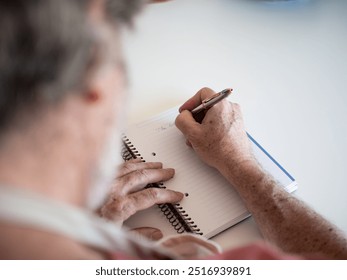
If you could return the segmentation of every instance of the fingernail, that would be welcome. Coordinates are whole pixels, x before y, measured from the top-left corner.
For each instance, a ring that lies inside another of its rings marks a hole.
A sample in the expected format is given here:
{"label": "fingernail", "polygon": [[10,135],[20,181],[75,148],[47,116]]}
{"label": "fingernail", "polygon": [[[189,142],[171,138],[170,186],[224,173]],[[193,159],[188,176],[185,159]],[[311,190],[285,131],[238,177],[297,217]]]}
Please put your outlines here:
{"label": "fingernail", "polygon": [[153,232],[152,235],[152,239],[154,240],[158,240],[162,238],[163,236],[162,232],[158,230],[157,230]]}
{"label": "fingernail", "polygon": [[175,174],[175,169],[171,168],[166,169],[170,171],[174,174],[173,175]]}
{"label": "fingernail", "polygon": [[176,192],[181,198],[180,197],[181,201],[184,197],[184,194],[180,192]]}

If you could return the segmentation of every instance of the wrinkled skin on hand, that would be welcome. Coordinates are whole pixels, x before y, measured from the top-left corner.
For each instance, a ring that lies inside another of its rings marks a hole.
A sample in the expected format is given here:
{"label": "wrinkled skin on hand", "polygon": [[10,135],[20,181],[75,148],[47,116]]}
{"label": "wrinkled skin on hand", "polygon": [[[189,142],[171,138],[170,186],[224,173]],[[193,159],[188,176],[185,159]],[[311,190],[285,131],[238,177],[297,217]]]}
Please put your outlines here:
{"label": "wrinkled skin on hand", "polygon": [[[100,214],[104,218],[115,222],[121,224],[127,219],[138,211],[146,209],[156,204],[169,203],[177,203],[185,196],[181,193],[166,189],[154,188],[144,188],[147,184],[158,182],[162,182],[171,179],[174,175],[174,169],[170,168],[163,168],[162,163],[156,162],[143,162],[139,159],[135,159],[124,163],[120,168],[116,179],[115,179],[109,196],[105,203],[100,210]],[[136,230],[137,232],[146,236],[151,239],[158,239],[162,237],[161,233],[158,229],[148,228],[141,228]]]}
{"label": "wrinkled skin on hand", "polygon": [[204,162],[218,169],[224,165],[225,160],[232,161],[239,165],[248,161],[254,161],[254,158],[249,140],[244,127],[241,110],[239,105],[235,103],[231,103],[225,99],[215,105],[207,111],[204,118],[201,123],[196,122],[190,112],[193,108],[197,107],[203,100],[212,96],[216,93],[208,88],[202,88],[199,92],[180,107],[180,114],[176,119],[176,125],[186,138],[187,142]]}

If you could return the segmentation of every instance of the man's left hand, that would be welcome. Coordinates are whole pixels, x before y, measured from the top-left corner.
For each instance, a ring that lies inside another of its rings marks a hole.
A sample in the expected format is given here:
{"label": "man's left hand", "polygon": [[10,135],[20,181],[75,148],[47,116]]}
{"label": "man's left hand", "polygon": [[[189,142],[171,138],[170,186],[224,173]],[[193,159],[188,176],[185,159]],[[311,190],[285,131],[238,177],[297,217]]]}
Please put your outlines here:
{"label": "man's left hand", "polygon": [[139,159],[135,159],[127,162],[122,165],[113,185],[111,193],[106,202],[100,211],[102,217],[122,224],[127,219],[138,211],[146,209],[156,204],[169,203],[178,203],[184,196],[182,193],[160,188],[150,188],[144,189],[145,186],[151,183],[167,181],[174,176],[174,169],[162,167],[162,163],[156,162],[143,162]]}

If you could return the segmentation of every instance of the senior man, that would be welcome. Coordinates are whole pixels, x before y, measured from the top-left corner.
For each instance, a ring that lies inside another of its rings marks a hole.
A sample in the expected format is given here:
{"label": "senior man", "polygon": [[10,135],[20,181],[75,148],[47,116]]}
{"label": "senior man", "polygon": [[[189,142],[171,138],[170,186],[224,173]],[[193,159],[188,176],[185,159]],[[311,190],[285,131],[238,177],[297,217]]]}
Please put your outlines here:
{"label": "senior man", "polygon": [[0,170],[0,259],[51,259],[162,258],[301,258],[308,257],[331,258],[347,258],[346,238],[337,228],[281,188],[259,165],[254,158],[245,132],[239,106],[223,101],[209,110],[201,124],[195,122],[189,111],[214,92],[208,88],[202,89],[182,106],[176,124],[186,137],[188,143],[204,162],[216,168],[236,188],[254,217],[268,242],[274,245],[259,244],[220,253],[216,244],[192,235],[180,235],[156,242],[162,236],[158,229],[144,228],[137,231],[149,237],[140,239],[136,235],[125,233],[120,227],[123,221],[136,212],[159,203],[175,203],[184,198],[182,193],[161,189],[142,189],[149,183],[168,180],[174,176],[174,169],[163,168],[161,163],[146,163],[136,160],[124,163],[116,174],[119,163],[119,139],[126,100],[126,74],[120,46],[120,32],[138,9],[142,1],[116,0],[13,0],[0,2]]}

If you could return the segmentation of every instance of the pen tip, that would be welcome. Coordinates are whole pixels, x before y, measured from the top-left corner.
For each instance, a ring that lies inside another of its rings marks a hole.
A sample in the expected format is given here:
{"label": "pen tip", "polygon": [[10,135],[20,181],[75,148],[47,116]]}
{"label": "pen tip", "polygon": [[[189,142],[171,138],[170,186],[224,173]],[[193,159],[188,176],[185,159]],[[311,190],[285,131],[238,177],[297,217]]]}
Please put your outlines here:
{"label": "pen tip", "polygon": [[224,93],[229,94],[231,94],[233,90],[232,88],[228,88],[224,90]]}

